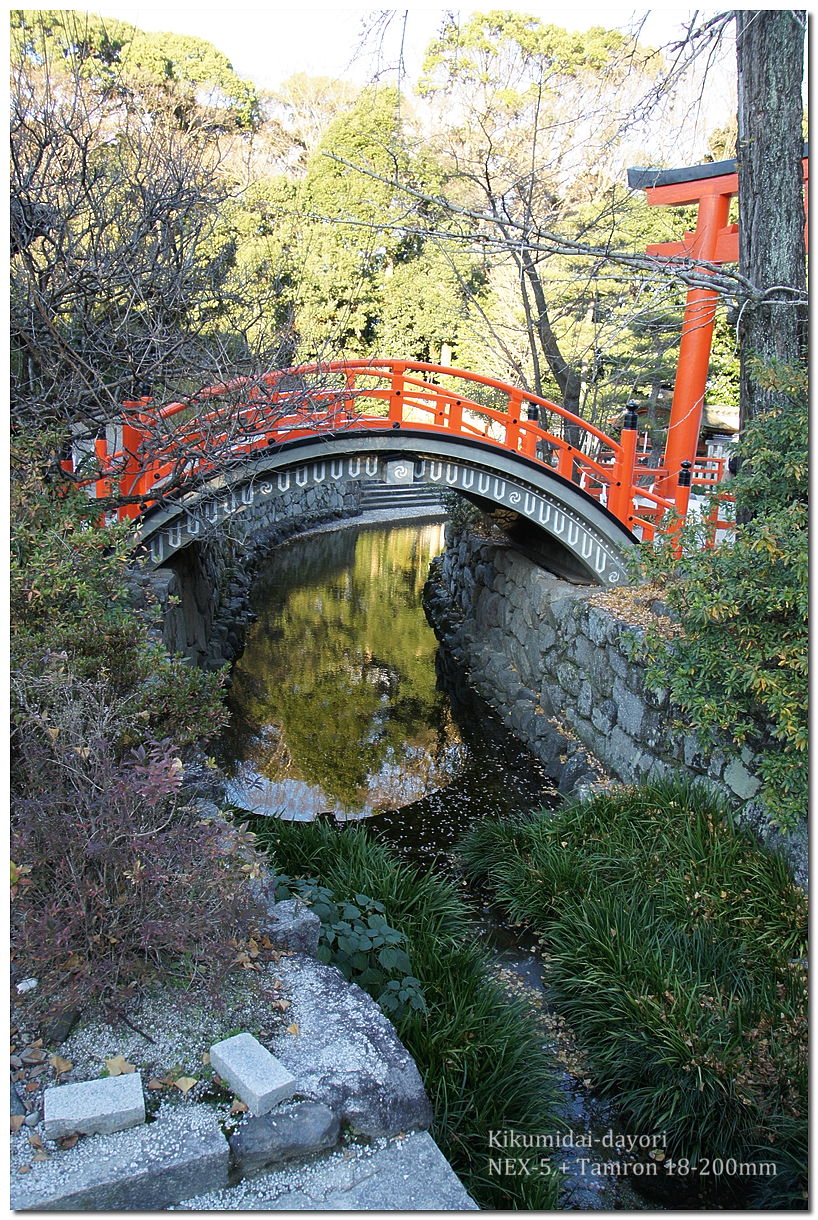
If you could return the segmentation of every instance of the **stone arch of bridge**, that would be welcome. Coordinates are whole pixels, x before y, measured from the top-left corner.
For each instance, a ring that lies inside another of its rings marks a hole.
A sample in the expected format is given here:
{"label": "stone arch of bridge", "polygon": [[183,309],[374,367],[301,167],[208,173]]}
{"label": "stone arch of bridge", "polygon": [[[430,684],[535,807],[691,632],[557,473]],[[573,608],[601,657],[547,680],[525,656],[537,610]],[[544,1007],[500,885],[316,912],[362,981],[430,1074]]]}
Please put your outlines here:
{"label": "stone arch of bridge", "polygon": [[290,490],[339,481],[383,481],[399,486],[419,481],[459,492],[491,513],[519,548],[558,574],[577,581],[611,587],[628,582],[627,553],[638,543],[634,535],[599,501],[543,463],[463,436],[433,435],[403,427],[397,430],[319,434],[257,451],[238,466],[216,476],[179,498],[162,501],[139,520],[138,542],[155,568],[192,543],[203,540],[229,520],[262,503],[285,510]]}

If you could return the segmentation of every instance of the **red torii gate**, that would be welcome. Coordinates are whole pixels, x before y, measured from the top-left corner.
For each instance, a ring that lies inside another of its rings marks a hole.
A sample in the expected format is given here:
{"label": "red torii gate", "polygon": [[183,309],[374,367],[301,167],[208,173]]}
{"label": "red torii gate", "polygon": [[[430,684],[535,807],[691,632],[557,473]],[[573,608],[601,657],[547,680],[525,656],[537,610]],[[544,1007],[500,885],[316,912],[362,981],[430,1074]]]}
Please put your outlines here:
{"label": "red torii gate", "polygon": [[[735,159],[678,169],[662,170],[634,168],[628,170],[628,185],[634,189],[645,189],[648,204],[675,206],[698,204],[696,230],[684,234],[681,241],[648,245],[647,254],[670,261],[682,258],[700,260],[706,263],[719,264],[739,261],[738,225],[728,223],[731,198],[738,194],[738,168]],[[662,465],[665,472],[656,482],[655,491],[660,495],[671,495],[684,461],[694,464],[701,425],[718,293],[702,288],[691,288],[687,295],[666,447]],[[808,150],[805,144],[803,162],[806,212],[808,184]]]}

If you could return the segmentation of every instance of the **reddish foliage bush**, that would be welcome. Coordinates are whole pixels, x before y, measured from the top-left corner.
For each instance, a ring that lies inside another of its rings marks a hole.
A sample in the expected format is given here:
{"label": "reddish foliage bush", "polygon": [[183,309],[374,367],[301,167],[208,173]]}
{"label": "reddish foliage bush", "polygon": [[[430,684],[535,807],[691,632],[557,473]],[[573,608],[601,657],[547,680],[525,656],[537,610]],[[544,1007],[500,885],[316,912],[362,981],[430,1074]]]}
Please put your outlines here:
{"label": "reddish foliage bush", "polygon": [[16,790],[12,796],[12,858],[18,866],[28,866],[25,886],[18,886],[12,906],[12,959],[40,981],[35,995],[37,1007],[82,1007],[92,1001],[114,1006],[158,978],[174,974],[181,980],[220,980],[236,957],[236,946],[252,931],[255,910],[246,881],[248,865],[224,844],[223,828],[200,822],[192,811],[178,805],[182,766],[168,740],[141,747],[119,759],[104,735],[80,737],[75,730],[85,716],[68,727],[29,722],[17,731]]}

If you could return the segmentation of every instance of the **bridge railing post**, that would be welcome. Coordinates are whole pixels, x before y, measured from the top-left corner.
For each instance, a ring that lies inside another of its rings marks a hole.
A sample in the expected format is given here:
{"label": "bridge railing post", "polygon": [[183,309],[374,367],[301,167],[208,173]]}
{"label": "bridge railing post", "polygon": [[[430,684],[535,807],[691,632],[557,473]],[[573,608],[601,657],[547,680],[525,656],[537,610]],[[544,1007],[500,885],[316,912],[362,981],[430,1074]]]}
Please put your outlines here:
{"label": "bridge railing post", "polygon": [[624,419],[620,437],[620,444],[613,463],[612,480],[609,488],[607,508],[627,526],[633,514],[634,473],[636,468],[636,454],[638,435],[638,417],[633,403],[629,403]]}
{"label": "bridge railing post", "polygon": [[109,451],[106,434],[97,436],[94,443],[95,456],[99,466],[100,472],[95,482],[95,498],[100,499],[110,496],[111,492],[111,480],[107,475]]}
{"label": "bridge railing post", "polygon": [[675,496],[676,519],[672,524],[668,532],[672,540],[674,556],[678,559],[682,553],[679,538],[686,519],[691,491],[692,473],[692,462],[688,460],[682,460],[677,477],[677,486]]}
{"label": "bridge railing post", "polygon": [[[93,497],[99,500],[109,497],[112,491],[112,482],[108,474],[109,449],[106,429],[94,439],[94,451],[99,470],[98,477],[94,480]],[[98,520],[98,526],[104,526],[106,522],[106,517],[104,513]]]}
{"label": "bridge railing post", "polygon": [[512,452],[518,452],[520,443],[520,421],[522,409],[522,391],[514,389],[509,392],[508,398],[505,443]]}
{"label": "bridge railing post", "polygon": [[356,384],[356,371],[348,368],[345,372],[345,389],[349,396],[343,399],[341,406],[341,422],[347,423],[352,421],[355,415],[355,399],[353,394]]}
{"label": "bridge railing post", "polygon": [[[537,447],[538,437],[532,426],[525,426],[522,432],[522,452],[527,456],[533,458],[537,458]],[[539,412],[536,406],[532,403],[528,403],[526,409],[526,418],[529,424],[539,426]]]}
{"label": "bridge railing post", "polygon": [[557,473],[570,481],[573,480],[574,464],[576,453],[575,448],[568,443],[559,447],[557,458]]}
{"label": "bridge railing post", "polygon": [[405,384],[404,377],[406,365],[402,363],[395,363],[392,367],[388,418],[392,427],[399,427],[403,421],[404,396]]}
{"label": "bridge railing post", "polygon": [[440,389],[436,389],[434,403],[434,421],[437,426],[445,429],[447,425],[447,408],[451,411],[451,402]]}

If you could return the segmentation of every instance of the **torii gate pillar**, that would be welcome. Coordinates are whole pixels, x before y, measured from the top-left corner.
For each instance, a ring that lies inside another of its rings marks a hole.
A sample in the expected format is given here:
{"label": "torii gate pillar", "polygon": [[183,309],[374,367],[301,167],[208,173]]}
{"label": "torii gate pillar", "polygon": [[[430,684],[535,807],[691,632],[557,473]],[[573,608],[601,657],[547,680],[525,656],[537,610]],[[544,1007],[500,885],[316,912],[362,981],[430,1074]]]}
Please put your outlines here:
{"label": "torii gate pillar", "polygon": [[[686,232],[681,242],[670,242],[647,246],[647,254],[668,260],[691,259],[713,264],[738,262],[738,224],[728,224],[730,201],[738,192],[738,174],[735,160],[671,170],[629,169],[628,174],[629,187],[645,190],[650,205],[699,205],[695,232]],[[663,467],[666,472],[655,484],[656,493],[673,499],[682,462],[694,464],[701,425],[718,293],[696,287],[687,293],[678,361]],[[805,145],[803,164],[805,184],[808,184],[808,159]]]}

